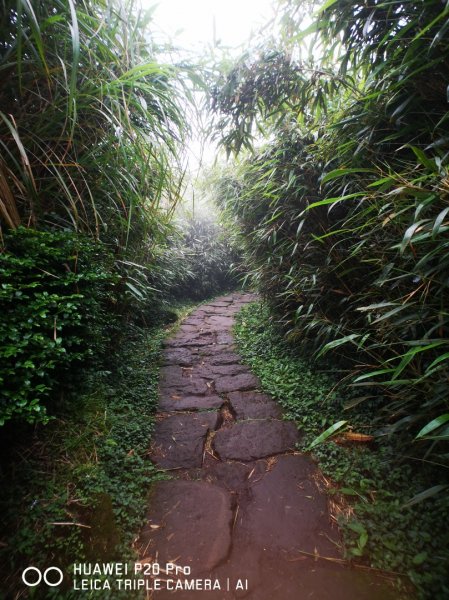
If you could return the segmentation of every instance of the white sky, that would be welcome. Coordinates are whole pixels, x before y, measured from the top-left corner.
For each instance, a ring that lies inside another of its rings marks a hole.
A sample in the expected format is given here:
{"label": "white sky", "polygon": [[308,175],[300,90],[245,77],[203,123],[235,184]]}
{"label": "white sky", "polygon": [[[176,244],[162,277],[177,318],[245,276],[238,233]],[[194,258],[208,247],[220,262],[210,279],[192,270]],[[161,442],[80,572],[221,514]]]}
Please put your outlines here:
{"label": "white sky", "polygon": [[154,15],[154,21],[160,29],[174,39],[176,43],[191,50],[200,45],[213,45],[214,37],[214,24],[215,22],[216,39],[223,46],[235,47],[245,42],[255,30],[268,21],[272,13],[271,5],[273,0],[146,0],[142,0],[144,7],[149,7],[157,5]]}
{"label": "white sky", "polygon": [[[201,55],[204,47],[213,48],[216,43],[219,56],[219,48],[227,48],[227,54],[239,57],[242,48],[252,36],[256,32],[271,19],[274,13],[273,5],[276,0],[140,0],[144,9],[155,9],[152,15],[152,23],[151,28],[158,41],[166,41],[168,37],[176,47],[186,50],[192,61],[192,53]],[[216,145],[201,139],[201,134],[193,136],[187,149],[188,167],[190,183],[185,191],[185,200],[192,198],[196,178],[204,166],[210,165],[214,162],[217,152]]]}

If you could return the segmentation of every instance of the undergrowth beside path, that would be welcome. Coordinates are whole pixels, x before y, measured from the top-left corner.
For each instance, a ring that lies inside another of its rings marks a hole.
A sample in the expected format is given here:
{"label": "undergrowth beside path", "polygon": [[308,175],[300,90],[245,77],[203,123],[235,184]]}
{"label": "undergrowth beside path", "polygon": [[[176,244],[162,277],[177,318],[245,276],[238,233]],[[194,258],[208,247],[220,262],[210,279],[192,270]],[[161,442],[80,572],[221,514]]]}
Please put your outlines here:
{"label": "undergrowth beside path", "polygon": [[[70,589],[70,574],[74,562],[117,561],[122,563],[136,559],[131,546],[144,518],[149,484],[164,475],[146,458],[153,426],[153,415],[158,399],[158,373],[162,341],[167,333],[167,327],[163,325],[148,329],[129,324],[123,334],[123,341],[115,351],[107,370],[90,373],[89,391],[66,408],[64,415],[36,429],[32,445],[25,436],[26,446],[15,444],[9,464],[2,472],[2,528],[7,534],[0,549],[4,590],[11,598],[24,587],[20,580],[22,570],[29,565],[44,569],[51,565],[63,569],[65,589],[38,589],[38,598],[78,598],[81,592]],[[90,592],[94,597],[111,598],[107,590]],[[133,592],[132,597],[139,598],[139,592]],[[113,598],[118,597],[119,592],[113,591]],[[186,313],[185,305],[178,313]]]}
{"label": "undergrowth beside path", "polygon": [[411,500],[427,489],[436,476],[442,477],[441,472],[430,463],[423,469],[414,468],[414,464],[403,458],[392,437],[378,437],[375,423],[376,403],[364,402],[347,411],[343,408],[351,399],[351,388],[336,385],[342,374],[325,364],[318,364],[297,353],[285,342],[270,320],[268,310],[261,304],[253,304],[242,311],[238,317],[235,333],[239,352],[260,379],[264,391],[275,397],[283,407],[287,418],[294,420],[305,434],[300,447],[304,452],[312,441],[332,424],[341,419],[348,420],[354,432],[375,435],[373,444],[338,444],[331,440],[314,448],[313,452],[325,476],[332,481],[328,493],[335,496],[337,506],[346,507],[339,511],[338,519],[342,529],[346,558],[374,568],[401,574],[408,577],[417,589],[419,597],[437,600],[449,597],[447,566],[449,562],[449,541],[445,532],[449,514],[449,500],[443,493],[417,502]]}

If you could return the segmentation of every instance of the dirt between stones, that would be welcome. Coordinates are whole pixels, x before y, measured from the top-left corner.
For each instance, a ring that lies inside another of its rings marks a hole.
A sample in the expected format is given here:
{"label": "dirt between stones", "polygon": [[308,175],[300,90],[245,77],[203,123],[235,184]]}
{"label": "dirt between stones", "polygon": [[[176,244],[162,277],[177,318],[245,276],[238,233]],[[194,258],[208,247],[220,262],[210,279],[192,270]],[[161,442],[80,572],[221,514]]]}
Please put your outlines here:
{"label": "dirt between stones", "polygon": [[[274,400],[259,391],[259,381],[240,360],[233,345],[232,328],[235,315],[243,305],[254,300],[255,294],[230,294],[200,307],[185,320],[175,335],[166,342],[160,382],[160,407],[150,451],[150,460],[174,478],[152,485],[146,522],[135,545],[142,561],[162,566],[172,562],[191,569],[190,575],[182,575],[180,581],[198,579],[195,589],[149,591],[147,598],[187,600],[233,600],[244,597],[253,600],[352,600],[392,600],[397,597],[385,580],[368,573],[342,567],[339,532],[329,514],[327,497],[319,484],[320,474],[312,460],[294,451],[300,435],[293,423],[282,420],[281,410]],[[215,586],[214,592],[205,590],[209,578]]]}

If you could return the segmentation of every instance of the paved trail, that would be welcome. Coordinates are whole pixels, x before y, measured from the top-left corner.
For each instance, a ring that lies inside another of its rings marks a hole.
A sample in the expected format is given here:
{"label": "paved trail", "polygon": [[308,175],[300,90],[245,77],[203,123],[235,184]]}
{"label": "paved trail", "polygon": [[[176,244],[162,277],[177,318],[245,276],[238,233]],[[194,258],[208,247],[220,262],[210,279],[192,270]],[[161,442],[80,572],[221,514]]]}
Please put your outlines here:
{"label": "paved trail", "polygon": [[218,580],[221,589],[213,591],[165,591],[153,592],[156,599],[195,600],[232,600],[245,597],[251,600],[388,600],[396,597],[382,581],[365,572],[342,568],[335,562],[314,559],[313,555],[336,559],[341,558],[338,549],[339,534],[329,515],[326,495],[318,488],[319,474],[312,460],[293,451],[300,435],[293,423],[284,421],[279,407],[271,398],[258,391],[259,383],[236,354],[231,331],[235,315],[244,304],[255,299],[252,294],[231,294],[200,307],[185,320],[176,334],[167,342],[161,376],[159,412],[151,450],[151,459],[161,468],[170,470],[173,480],[156,483],[151,492],[147,524],[141,532],[138,547],[142,559],[163,564],[172,561],[191,568],[191,578]]}

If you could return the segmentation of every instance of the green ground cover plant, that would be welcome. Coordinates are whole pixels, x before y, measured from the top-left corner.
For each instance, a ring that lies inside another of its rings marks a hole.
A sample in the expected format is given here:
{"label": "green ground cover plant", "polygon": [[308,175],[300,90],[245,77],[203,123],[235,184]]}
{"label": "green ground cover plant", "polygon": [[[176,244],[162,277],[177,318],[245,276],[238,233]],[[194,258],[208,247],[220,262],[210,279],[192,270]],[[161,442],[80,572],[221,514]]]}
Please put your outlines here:
{"label": "green ground cover plant", "polygon": [[316,362],[306,351],[286,342],[279,327],[271,317],[267,305],[253,303],[238,315],[235,333],[239,352],[261,381],[262,389],[276,398],[284,409],[286,418],[295,421],[304,435],[299,447],[303,451],[308,452],[313,441],[334,423],[345,421],[352,432],[375,436],[372,443],[336,443],[331,436],[323,443],[313,446],[312,453],[324,474],[332,482],[327,492],[352,509],[340,513],[339,522],[342,527],[345,557],[350,561],[402,575],[414,585],[420,598],[444,599],[448,595],[447,566],[449,558],[449,546],[444,523],[449,516],[449,505],[447,494],[425,495],[431,484],[448,485],[448,480],[440,466],[429,461],[422,470],[420,463],[404,460],[403,449],[395,437],[378,436],[379,424],[377,418],[378,404],[375,399],[362,403],[348,411],[356,396],[353,389],[339,382],[341,373],[338,363]]}
{"label": "green ground cover plant", "polygon": [[[12,595],[20,588],[20,573],[29,564],[45,568],[49,565],[59,566],[64,571],[66,587],[58,593],[49,591],[48,598],[77,598],[80,592],[70,589],[68,578],[73,562],[110,561],[125,562],[135,560],[131,544],[143,521],[150,482],[162,477],[146,456],[150,442],[153,425],[153,415],[158,399],[158,372],[162,341],[169,330],[164,324],[148,329],[130,323],[111,361],[100,370],[90,371],[83,391],[74,391],[57,417],[44,427],[38,427],[32,435],[25,431],[21,442],[17,426],[11,434],[15,440],[4,439],[2,474],[2,531],[7,534],[2,539],[1,555],[3,591]],[[172,311],[172,319],[176,319],[177,313]],[[105,590],[100,597],[109,597]],[[187,309],[181,306],[180,315]]]}

